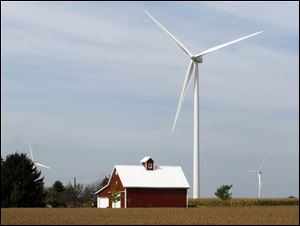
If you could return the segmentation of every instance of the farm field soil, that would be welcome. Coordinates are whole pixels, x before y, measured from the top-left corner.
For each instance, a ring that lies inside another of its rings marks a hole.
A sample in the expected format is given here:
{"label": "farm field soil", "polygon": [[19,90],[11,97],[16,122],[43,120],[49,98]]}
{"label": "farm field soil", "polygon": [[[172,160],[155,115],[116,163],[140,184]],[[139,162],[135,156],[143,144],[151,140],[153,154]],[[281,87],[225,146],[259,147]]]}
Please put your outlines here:
{"label": "farm field soil", "polygon": [[153,208],[119,209],[107,209],[85,208],[72,209],[60,208],[1,208],[1,225],[14,224],[28,224],[33,225],[40,224],[44,225],[51,224],[61,225],[68,224],[100,224],[104,225],[137,224],[141,225],[146,224],[170,224],[174,225],[179,224],[245,224],[268,225],[273,224],[284,225],[299,225],[299,206],[269,206],[265,207],[259,206],[251,207],[203,207],[182,209],[176,208]]}

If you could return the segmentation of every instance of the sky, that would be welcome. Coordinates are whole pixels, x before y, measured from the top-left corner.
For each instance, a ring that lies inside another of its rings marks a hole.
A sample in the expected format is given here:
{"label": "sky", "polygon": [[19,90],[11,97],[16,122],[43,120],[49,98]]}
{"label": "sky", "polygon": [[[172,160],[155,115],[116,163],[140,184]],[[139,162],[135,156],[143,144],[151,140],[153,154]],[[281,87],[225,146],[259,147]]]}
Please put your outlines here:
{"label": "sky", "polygon": [[193,139],[193,96],[190,88],[174,133],[171,131],[189,59],[144,13],[144,8],[158,20],[195,55],[211,47],[263,30],[260,34],[205,56],[203,62],[199,67],[200,91],[200,197],[213,197],[217,188],[224,184],[233,184],[231,191],[234,197],[257,197],[257,176],[247,170],[258,169],[262,161],[266,160],[262,176],[261,197],[278,197],[299,196],[299,2],[94,2],[11,2],[1,1],[1,153],[3,157],[16,152],[29,154],[29,144],[31,144],[35,161],[51,166],[51,170],[40,168],[46,186],[51,186],[56,179],[69,184],[75,176],[78,183],[92,183],[110,174],[115,165],[136,165],[145,156],[151,155],[158,165],[168,165],[181,166],[192,189]]}

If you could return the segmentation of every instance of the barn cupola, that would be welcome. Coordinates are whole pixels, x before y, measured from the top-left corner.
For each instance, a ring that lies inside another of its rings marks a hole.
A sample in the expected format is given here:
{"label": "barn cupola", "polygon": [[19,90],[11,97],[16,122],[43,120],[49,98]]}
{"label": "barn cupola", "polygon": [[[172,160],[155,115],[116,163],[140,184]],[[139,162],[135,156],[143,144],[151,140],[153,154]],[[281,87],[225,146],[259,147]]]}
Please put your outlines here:
{"label": "barn cupola", "polygon": [[149,156],[147,156],[143,158],[140,162],[145,168],[147,170],[154,170],[154,160]]}

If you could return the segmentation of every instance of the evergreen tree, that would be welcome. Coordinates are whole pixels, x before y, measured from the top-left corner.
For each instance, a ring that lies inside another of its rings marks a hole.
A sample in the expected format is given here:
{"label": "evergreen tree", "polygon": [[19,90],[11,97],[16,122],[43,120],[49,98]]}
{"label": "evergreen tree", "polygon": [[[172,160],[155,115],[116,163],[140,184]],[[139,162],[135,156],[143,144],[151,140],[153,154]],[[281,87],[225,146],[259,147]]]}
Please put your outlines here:
{"label": "evergreen tree", "polygon": [[52,187],[54,188],[56,192],[61,192],[65,190],[65,188],[62,182],[58,180],[56,181],[55,181]]}
{"label": "evergreen tree", "polygon": [[1,159],[1,207],[39,207],[44,206],[43,200],[45,195],[43,178],[40,178],[41,172],[37,170],[33,162],[23,154],[16,153],[7,156],[5,160]]}
{"label": "evergreen tree", "polygon": [[109,181],[109,176],[105,176],[102,180],[99,186],[97,184],[97,188],[98,190],[107,185]]}
{"label": "evergreen tree", "polygon": [[65,188],[62,182],[58,180],[56,181],[55,181],[53,185],[45,190],[47,191],[46,200],[47,204],[49,204],[53,207],[62,207],[65,205],[64,200],[64,194]]}
{"label": "evergreen tree", "polygon": [[8,188],[7,186],[4,186],[5,181],[6,183],[4,176],[4,168],[3,170],[4,165],[4,161],[1,155],[1,207],[5,207],[6,202],[7,204],[6,196]]}

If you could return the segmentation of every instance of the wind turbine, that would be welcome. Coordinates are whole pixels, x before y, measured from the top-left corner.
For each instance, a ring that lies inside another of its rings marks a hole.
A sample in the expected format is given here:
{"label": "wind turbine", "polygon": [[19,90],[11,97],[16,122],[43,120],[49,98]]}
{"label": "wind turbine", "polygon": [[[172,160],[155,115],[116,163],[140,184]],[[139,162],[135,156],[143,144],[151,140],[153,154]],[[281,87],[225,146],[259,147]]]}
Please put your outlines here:
{"label": "wind turbine", "polygon": [[257,173],[258,179],[258,198],[260,198],[261,194],[261,175],[263,172],[262,170],[265,163],[265,160],[263,160],[263,163],[262,161],[261,165],[258,170],[250,170],[247,172],[256,173]]}
{"label": "wind turbine", "polygon": [[32,152],[31,146],[29,143],[29,148],[31,156],[31,159],[36,166],[40,166],[45,168],[52,169],[50,167],[39,163],[35,161],[34,160]]}
{"label": "wind turbine", "polygon": [[[162,30],[174,41],[179,48],[187,54],[190,59],[190,61],[184,82],[175,117],[174,123],[172,129],[173,133],[181,110],[184,99],[187,93],[190,82],[194,75],[194,88],[193,86],[194,92],[194,137],[193,160],[193,198],[199,198],[199,85],[198,64],[203,62],[203,56],[210,53],[243,40],[256,35],[262,32],[262,31],[257,32],[229,42],[224,43],[208,49],[199,53],[195,55],[190,52],[180,41],[176,38],[162,25],[152,16],[145,10],[145,12],[160,28]],[[192,74],[194,70],[194,74]]]}

